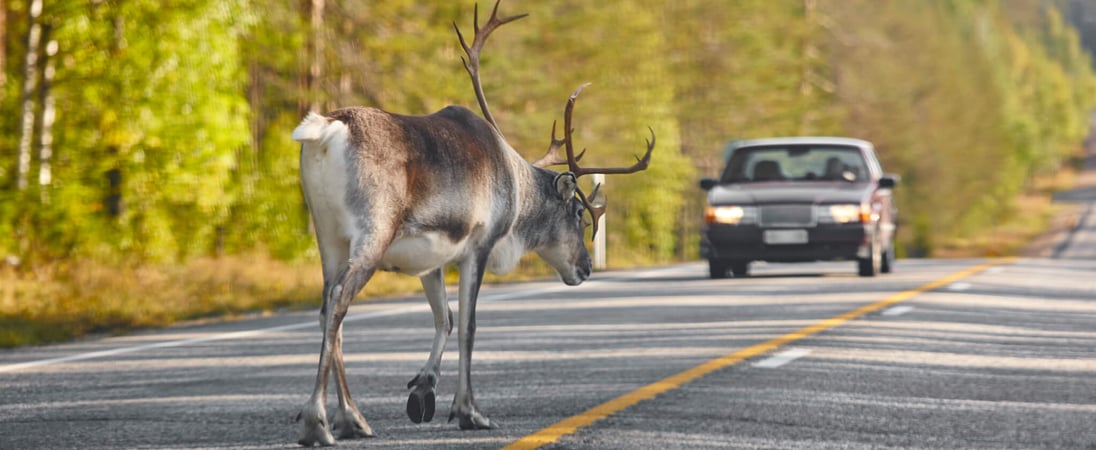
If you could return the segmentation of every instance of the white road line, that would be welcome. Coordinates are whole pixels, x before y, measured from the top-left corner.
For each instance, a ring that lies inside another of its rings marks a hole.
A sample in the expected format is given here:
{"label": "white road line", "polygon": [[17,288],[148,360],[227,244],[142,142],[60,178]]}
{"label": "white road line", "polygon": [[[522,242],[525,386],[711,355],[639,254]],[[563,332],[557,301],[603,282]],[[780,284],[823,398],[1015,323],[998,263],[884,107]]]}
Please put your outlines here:
{"label": "white road line", "polygon": [[898,305],[885,310],[881,314],[884,316],[897,316],[902,315],[909,312],[915,307],[907,305]]}
{"label": "white road line", "polygon": [[[177,347],[200,343],[245,338],[274,332],[287,331],[310,328],[319,329],[319,321],[308,321],[308,322],[219,334],[194,338],[154,343],[72,355],[0,366],[0,373],[55,364],[93,359],[137,352],[146,350]],[[348,315],[343,322],[347,322],[403,314],[418,311],[429,311],[428,305],[417,305],[403,308],[352,315]]]}
{"label": "white road line", "polygon": [[798,349],[793,349],[781,352],[763,360],[757,362],[753,364],[754,367],[765,368],[778,368],[795,360],[810,354],[813,350],[800,348]]}
{"label": "white road line", "polygon": [[949,285],[946,289],[953,291],[963,291],[968,290],[973,286],[969,283],[963,282],[957,282]]}
{"label": "white road line", "polygon": [[[217,334],[208,336],[125,347],[52,358],[5,365],[0,365],[0,373],[9,372],[55,364],[95,359],[155,349],[170,348],[208,342],[246,338],[269,333],[305,329],[319,329],[319,320],[311,320],[306,322],[265,328]],[[558,285],[548,288],[534,289],[518,292],[485,292],[480,295],[478,302],[488,302],[517,299],[552,293],[572,288],[568,286]],[[386,310],[347,315],[343,322],[350,322],[420,312],[429,313],[429,307],[425,302],[421,304]],[[620,276],[591,280],[585,285],[594,285],[606,281],[620,281],[628,279],[640,279],[663,272],[677,270],[681,267],[669,266],[669,267],[654,269],[631,275]],[[455,294],[450,296],[452,309],[456,309]]]}

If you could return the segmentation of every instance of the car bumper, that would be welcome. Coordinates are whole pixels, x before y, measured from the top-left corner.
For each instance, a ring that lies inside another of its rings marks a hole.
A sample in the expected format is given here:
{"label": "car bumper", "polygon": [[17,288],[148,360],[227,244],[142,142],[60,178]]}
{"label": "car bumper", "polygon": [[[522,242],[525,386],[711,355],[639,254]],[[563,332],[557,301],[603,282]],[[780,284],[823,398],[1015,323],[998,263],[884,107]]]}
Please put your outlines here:
{"label": "car bumper", "polygon": [[859,224],[845,224],[806,228],[808,242],[799,244],[767,244],[764,240],[764,231],[774,229],[747,225],[740,226],[724,225],[712,225],[701,234],[700,257],[711,260],[762,261],[777,262],[806,262],[813,261],[846,260],[869,257],[872,238],[872,228]]}

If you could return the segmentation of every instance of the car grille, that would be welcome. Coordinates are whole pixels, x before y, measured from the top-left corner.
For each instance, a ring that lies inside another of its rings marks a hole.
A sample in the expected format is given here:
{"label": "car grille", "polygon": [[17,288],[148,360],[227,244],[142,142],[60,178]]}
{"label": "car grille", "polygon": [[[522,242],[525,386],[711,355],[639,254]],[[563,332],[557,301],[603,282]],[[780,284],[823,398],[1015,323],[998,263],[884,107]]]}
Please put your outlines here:
{"label": "car grille", "polygon": [[814,209],[811,204],[791,204],[789,205],[762,205],[760,208],[760,223],[762,226],[777,227],[793,227],[812,226],[816,223],[813,215]]}

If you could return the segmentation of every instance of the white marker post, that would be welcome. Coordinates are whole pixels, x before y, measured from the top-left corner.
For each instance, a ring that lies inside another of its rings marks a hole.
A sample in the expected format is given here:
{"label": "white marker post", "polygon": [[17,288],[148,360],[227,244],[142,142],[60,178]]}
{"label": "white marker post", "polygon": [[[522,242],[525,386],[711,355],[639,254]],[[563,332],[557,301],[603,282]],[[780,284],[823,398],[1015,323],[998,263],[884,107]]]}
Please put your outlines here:
{"label": "white marker post", "polygon": [[[605,226],[606,220],[604,213],[598,220],[597,228],[599,232],[594,238],[592,263],[594,269],[603,270],[606,268],[606,235],[607,231]],[[604,190],[605,174],[593,174],[592,180],[595,186],[601,184]],[[596,201],[592,197],[591,202]]]}

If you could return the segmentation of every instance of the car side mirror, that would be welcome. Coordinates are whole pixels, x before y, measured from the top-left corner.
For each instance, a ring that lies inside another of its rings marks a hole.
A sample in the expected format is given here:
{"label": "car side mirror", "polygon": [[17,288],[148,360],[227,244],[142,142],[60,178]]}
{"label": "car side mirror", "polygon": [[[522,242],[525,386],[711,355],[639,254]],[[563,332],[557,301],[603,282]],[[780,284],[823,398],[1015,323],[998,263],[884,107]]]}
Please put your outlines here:
{"label": "car side mirror", "polygon": [[702,178],[699,182],[699,187],[704,190],[708,191],[715,187],[718,183],[718,180],[711,178]]}
{"label": "car side mirror", "polygon": [[897,184],[900,178],[898,175],[888,174],[881,177],[878,182],[878,187],[889,189],[894,188]]}

